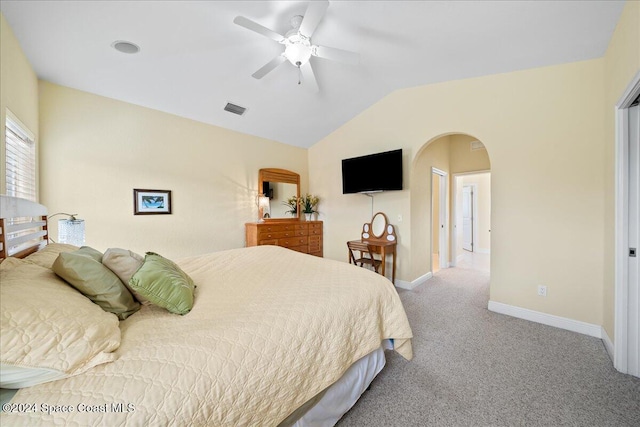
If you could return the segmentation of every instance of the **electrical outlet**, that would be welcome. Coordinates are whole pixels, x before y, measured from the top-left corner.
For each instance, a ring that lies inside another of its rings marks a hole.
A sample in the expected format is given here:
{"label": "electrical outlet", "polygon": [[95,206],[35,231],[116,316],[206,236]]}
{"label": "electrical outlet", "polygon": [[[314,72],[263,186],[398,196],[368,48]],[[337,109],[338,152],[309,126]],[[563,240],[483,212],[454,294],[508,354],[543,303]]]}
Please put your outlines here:
{"label": "electrical outlet", "polygon": [[547,295],[547,287],[543,285],[539,285],[538,288],[538,295],[541,296],[546,297]]}
{"label": "electrical outlet", "polygon": [[403,218],[401,214],[398,214],[398,220],[397,218],[398,222],[402,222]]}

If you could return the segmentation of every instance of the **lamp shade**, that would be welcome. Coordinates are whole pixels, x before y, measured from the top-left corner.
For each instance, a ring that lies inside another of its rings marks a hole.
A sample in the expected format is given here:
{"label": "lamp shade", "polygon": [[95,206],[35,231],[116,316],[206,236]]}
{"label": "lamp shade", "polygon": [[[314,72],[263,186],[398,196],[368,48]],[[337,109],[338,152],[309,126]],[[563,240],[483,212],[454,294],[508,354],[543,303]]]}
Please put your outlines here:
{"label": "lamp shade", "polygon": [[265,196],[259,196],[258,199],[259,216],[259,220],[263,220],[265,218],[269,218],[270,216],[270,201],[269,197]]}
{"label": "lamp shade", "polygon": [[83,219],[60,219],[58,222],[58,242],[79,246],[83,246],[85,242],[85,223]]}

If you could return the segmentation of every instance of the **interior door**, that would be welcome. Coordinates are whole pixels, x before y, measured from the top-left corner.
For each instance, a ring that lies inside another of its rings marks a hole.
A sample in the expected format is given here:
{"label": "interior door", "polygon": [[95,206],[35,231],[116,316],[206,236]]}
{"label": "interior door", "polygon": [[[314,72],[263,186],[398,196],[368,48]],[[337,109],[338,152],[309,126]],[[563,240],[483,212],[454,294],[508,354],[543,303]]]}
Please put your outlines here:
{"label": "interior door", "polygon": [[640,107],[636,105],[629,109],[629,206],[628,212],[629,218],[629,234],[628,239],[629,243],[628,282],[629,286],[628,301],[628,360],[628,373],[635,376],[640,377],[640,296],[638,251],[640,239],[640,170]]}
{"label": "interior door", "polygon": [[469,185],[464,185],[462,193],[462,212],[463,242],[462,249],[473,252],[473,244],[474,246],[473,237],[474,233],[473,232],[473,187]]}

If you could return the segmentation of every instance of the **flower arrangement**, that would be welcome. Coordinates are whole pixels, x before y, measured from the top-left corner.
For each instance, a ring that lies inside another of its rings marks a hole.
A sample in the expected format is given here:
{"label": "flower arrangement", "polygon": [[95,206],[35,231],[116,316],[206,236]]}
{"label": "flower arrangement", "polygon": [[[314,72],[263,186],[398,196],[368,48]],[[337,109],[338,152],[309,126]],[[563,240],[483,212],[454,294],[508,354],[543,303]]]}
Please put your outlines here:
{"label": "flower arrangement", "polygon": [[305,196],[299,198],[299,204],[302,210],[302,212],[306,214],[317,213],[316,208],[319,202],[319,197],[311,195],[307,193]]}
{"label": "flower arrangement", "polygon": [[285,212],[291,214],[292,216],[296,216],[298,211],[299,199],[295,196],[291,196],[293,197],[290,197],[285,201],[281,203],[286,206],[290,209]]}
{"label": "flower arrangement", "polygon": [[316,209],[320,199],[316,196],[311,195],[307,193],[305,196],[299,197],[292,196],[282,203],[290,209],[285,212],[293,215],[291,216],[296,216],[300,207],[301,213],[310,214],[319,212]]}

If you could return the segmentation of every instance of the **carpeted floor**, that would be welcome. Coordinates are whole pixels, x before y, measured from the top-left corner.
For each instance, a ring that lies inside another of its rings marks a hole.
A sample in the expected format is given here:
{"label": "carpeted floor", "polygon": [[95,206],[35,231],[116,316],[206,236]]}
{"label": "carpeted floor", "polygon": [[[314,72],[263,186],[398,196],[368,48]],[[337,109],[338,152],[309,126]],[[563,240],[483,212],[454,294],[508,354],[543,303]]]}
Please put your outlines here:
{"label": "carpeted floor", "polygon": [[412,291],[399,291],[413,330],[414,359],[410,363],[394,352],[387,352],[387,365],[354,407],[343,417],[338,426],[620,426],[640,426],[640,379],[618,373],[613,367],[601,340],[583,335],[487,311],[489,273],[460,268],[441,270],[429,281]]}

